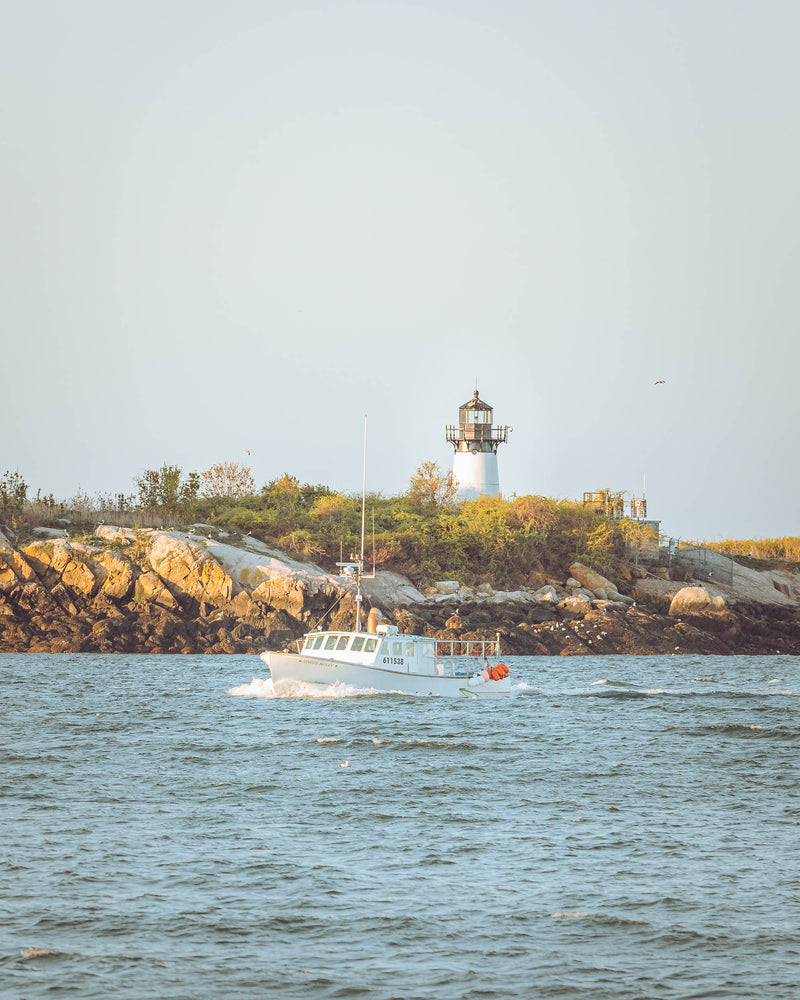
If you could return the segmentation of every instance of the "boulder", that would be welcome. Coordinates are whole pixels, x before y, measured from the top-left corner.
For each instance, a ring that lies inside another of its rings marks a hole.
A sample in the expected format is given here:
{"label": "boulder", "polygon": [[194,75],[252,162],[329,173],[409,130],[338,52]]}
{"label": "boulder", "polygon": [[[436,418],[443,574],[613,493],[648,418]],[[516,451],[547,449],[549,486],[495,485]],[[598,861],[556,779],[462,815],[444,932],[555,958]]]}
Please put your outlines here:
{"label": "boulder", "polygon": [[683,587],[674,595],[668,612],[670,617],[680,617],[705,630],[735,636],[741,631],[740,623],[729,608],[725,599],[722,595],[711,596],[706,588],[701,586]]}
{"label": "boulder", "polygon": [[539,604],[550,604],[554,605],[558,603],[558,596],[554,587],[550,585],[546,585],[534,592],[533,597],[534,601]]}
{"label": "boulder", "polygon": [[32,534],[41,539],[50,539],[65,538],[63,529],[54,528],[42,526],[32,528]]}
{"label": "boulder", "polygon": [[727,603],[722,595],[712,597],[706,588],[701,586],[682,587],[674,594],[669,609],[669,615],[673,617],[684,614],[691,615],[702,615],[710,612],[714,613],[727,610]]}
{"label": "boulder", "polygon": [[563,609],[571,613],[584,614],[591,608],[591,601],[581,595],[574,595],[566,598],[558,604],[558,607]]}
{"label": "boulder", "polygon": [[240,591],[225,607],[226,614],[236,619],[243,619],[256,614],[258,610],[256,605],[246,591]]}
{"label": "boulder", "polygon": [[306,582],[291,576],[287,576],[266,580],[253,590],[251,597],[253,601],[264,604],[275,610],[285,610],[295,618],[300,619],[307,610],[308,598],[308,588]]}
{"label": "boulder", "polygon": [[22,550],[26,558],[35,571],[40,580],[47,584],[54,584],[60,580],[61,573],[71,557],[65,547],[69,545],[68,539],[58,539],[57,540],[39,541],[32,542]]}
{"label": "boulder", "polygon": [[38,578],[29,562],[16,550],[0,548],[0,590],[5,591],[12,588],[18,584],[25,584],[33,582],[38,582]]}
{"label": "boulder", "polygon": [[220,606],[231,600],[233,587],[231,578],[209,553],[199,546],[164,532],[156,532],[152,536],[148,545],[147,554],[153,570],[167,585],[174,595],[187,597],[199,603],[203,601]]}
{"label": "boulder", "polygon": [[569,566],[569,572],[574,579],[579,581],[579,585],[587,589],[596,593],[598,588],[605,590],[607,594],[611,592],[617,593],[617,588],[615,584],[594,570],[579,562],[575,562]]}
{"label": "boulder", "polygon": [[84,597],[92,597],[98,587],[98,582],[88,563],[83,559],[72,557],[63,569],[61,576],[61,581],[64,587]]}
{"label": "boulder", "polygon": [[[364,594],[373,605],[377,605],[384,610],[424,600],[424,596],[411,582],[408,578],[389,570],[378,570],[374,578],[368,578],[362,579],[362,589]],[[326,581],[319,581],[318,585],[329,587],[333,585],[338,589],[342,588],[344,582],[330,578]]]}
{"label": "boulder", "polygon": [[65,538],[45,541],[35,541],[26,546],[23,552],[27,560],[45,586],[52,587],[61,582],[66,589],[86,597],[92,596],[98,590],[98,583],[92,568],[93,561],[104,550],[79,543],[73,543]]}
{"label": "boulder", "polygon": [[15,590],[19,587],[19,581],[11,566],[0,556],[0,593],[4,593],[8,594]]}
{"label": "boulder", "polygon": [[133,602],[140,604],[155,603],[167,608],[178,608],[178,603],[172,594],[165,586],[163,581],[153,571],[142,574],[136,579],[133,596]]}
{"label": "boulder", "polygon": [[434,585],[438,594],[454,595],[458,593],[460,586],[459,581],[452,581],[437,581]]}
{"label": "boulder", "polygon": [[492,596],[494,593],[492,586],[488,583],[482,583],[475,589],[477,594],[488,596]]}
{"label": "boulder", "polygon": [[490,600],[491,604],[501,605],[506,603],[527,604],[531,603],[535,600],[534,595],[528,591],[520,590],[515,591],[496,592]]}
{"label": "boulder", "polygon": [[112,550],[106,550],[95,559],[94,565],[95,573],[100,585],[100,592],[107,597],[118,600],[126,598],[129,594],[138,570],[131,561],[124,556]]}
{"label": "boulder", "polygon": [[[110,525],[98,525],[94,531],[94,535],[107,541],[115,541],[124,543],[128,543],[134,541],[137,533],[132,529],[119,527]],[[150,529],[139,529],[140,534],[151,534]]]}

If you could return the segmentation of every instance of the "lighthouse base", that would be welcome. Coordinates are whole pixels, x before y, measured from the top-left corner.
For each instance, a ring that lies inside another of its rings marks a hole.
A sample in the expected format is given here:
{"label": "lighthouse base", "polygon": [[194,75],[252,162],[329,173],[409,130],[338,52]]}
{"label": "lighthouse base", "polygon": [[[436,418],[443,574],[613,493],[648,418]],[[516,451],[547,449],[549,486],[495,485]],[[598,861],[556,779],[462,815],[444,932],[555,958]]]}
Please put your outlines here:
{"label": "lighthouse base", "polygon": [[477,452],[467,451],[454,453],[453,472],[453,477],[458,487],[458,498],[464,500],[473,499],[481,495],[499,496],[500,490],[497,457],[494,452]]}

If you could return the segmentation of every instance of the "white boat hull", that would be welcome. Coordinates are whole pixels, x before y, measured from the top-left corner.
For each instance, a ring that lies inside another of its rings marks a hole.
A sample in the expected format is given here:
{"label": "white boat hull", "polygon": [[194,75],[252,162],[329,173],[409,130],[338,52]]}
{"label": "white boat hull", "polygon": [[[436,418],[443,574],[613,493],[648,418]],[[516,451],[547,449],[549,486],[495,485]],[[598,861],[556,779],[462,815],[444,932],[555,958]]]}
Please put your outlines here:
{"label": "white boat hull", "polygon": [[322,687],[340,684],[362,690],[424,696],[461,697],[509,697],[511,689],[510,677],[485,682],[481,679],[477,685],[470,684],[467,676],[456,677],[406,672],[368,665],[362,665],[292,653],[266,652],[260,657],[268,664],[274,687],[278,690],[282,684],[299,682]]}

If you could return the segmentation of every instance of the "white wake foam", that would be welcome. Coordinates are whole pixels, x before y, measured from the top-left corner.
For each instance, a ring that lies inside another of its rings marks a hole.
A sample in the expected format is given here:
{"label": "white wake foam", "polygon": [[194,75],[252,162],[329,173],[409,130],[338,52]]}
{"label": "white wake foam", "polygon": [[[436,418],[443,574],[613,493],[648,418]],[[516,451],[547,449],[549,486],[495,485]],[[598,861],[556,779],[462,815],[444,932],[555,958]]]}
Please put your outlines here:
{"label": "white wake foam", "polygon": [[257,698],[340,699],[380,693],[373,689],[356,687],[339,682],[324,686],[312,685],[304,682],[283,680],[278,682],[276,687],[271,678],[261,679],[254,677],[250,683],[230,688],[227,693],[234,696]]}
{"label": "white wake foam", "polygon": [[271,698],[276,697],[274,686],[271,678],[265,679],[261,679],[253,677],[251,683],[239,685],[229,689],[227,693],[234,696],[257,698]]}

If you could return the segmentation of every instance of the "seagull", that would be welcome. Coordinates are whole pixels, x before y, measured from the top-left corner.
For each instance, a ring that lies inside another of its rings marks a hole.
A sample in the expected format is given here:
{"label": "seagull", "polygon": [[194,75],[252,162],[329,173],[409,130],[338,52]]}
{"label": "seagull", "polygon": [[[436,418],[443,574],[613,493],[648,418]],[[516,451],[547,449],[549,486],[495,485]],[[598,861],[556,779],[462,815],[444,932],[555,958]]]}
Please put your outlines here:
{"label": "seagull", "polygon": [[250,451],[248,449],[244,449],[244,453],[248,455],[250,455]]}
{"label": "seagull", "polygon": [[339,764],[339,767],[347,767],[349,764],[349,760],[350,759],[346,760],[342,763]]}
{"label": "seagull", "polygon": [[665,384],[666,382],[666,380],[657,380],[654,384],[656,385],[661,384]]}

